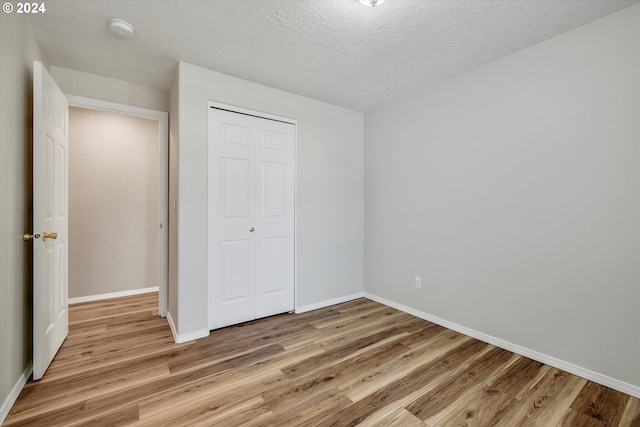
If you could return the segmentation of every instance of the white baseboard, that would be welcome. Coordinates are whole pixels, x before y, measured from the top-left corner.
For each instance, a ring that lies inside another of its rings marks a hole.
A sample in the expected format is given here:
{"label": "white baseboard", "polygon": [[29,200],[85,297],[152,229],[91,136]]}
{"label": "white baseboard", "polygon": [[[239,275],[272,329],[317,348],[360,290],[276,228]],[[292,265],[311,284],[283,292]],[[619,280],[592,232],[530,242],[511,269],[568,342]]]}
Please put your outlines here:
{"label": "white baseboard", "polygon": [[360,292],[354,294],[323,301],[317,303],[301,306],[296,307],[295,313],[302,313],[342,303],[361,298],[365,296],[365,292]]}
{"label": "white baseboard", "polygon": [[[358,293],[349,295],[308,305],[295,307],[295,313],[302,313],[334,305],[364,297],[364,292],[360,292]],[[209,336],[210,332],[209,330],[194,331],[187,334],[178,334],[177,329],[170,313],[168,311],[166,317],[170,326],[174,339],[177,344]]]}
{"label": "white baseboard", "polygon": [[169,324],[175,343],[179,344],[198,339],[206,337],[210,335],[210,331],[208,329],[204,330],[196,331],[181,335],[177,333],[177,329],[173,319],[170,312],[167,312],[166,318]]}
{"label": "white baseboard", "polygon": [[178,336],[176,327],[170,312],[168,310],[167,313],[166,318],[167,320],[175,342],[177,343],[177,336]]}
{"label": "white baseboard", "polygon": [[11,409],[28,380],[31,375],[32,371],[32,364],[30,363],[25,370],[18,379],[18,380],[5,400],[0,408],[0,425],[3,424]]}
{"label": "white baseboard", "polygon": [[640,398],[640,387],[625,382],[582,367],[524,347],[509,342],[460,325],[386,299],[369,293],[365,291],[364,296],[370,299],[439,325],[512,352],[562,370],[637,398]]}
{"label": "white baseboard", "polygon": [[129,296],[159,291],[159,287],[148,287],[137,289],[117,292],[102,294],[80,297],[73,298],[69,298],[69,305],[74,304],[93,301]]}

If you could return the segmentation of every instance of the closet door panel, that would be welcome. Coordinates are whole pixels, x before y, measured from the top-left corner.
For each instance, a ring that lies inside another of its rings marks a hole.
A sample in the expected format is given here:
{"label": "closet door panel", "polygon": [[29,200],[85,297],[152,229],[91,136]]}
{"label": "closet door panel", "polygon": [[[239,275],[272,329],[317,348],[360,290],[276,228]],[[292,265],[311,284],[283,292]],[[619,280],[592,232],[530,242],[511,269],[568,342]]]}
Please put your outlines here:
{"label": "closet door panel", "polygon": [[294,246],[295,214],[294,195],[295,125],[211,108],[209,118],[209,325],[213,329],[253,319],[294,310]]}

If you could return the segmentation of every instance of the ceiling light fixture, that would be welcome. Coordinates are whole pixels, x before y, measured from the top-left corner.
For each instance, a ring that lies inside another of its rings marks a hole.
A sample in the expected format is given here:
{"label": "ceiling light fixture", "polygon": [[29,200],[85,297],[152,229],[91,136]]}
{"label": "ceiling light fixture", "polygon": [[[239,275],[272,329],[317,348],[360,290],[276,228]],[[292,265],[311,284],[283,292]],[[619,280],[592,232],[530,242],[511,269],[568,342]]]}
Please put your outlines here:
{"label": "ceiling light fixture", "polygon": [[129,23],[121,19],[113,18],[109,20],[109,28],[111,32],[117,36],[124,38],[129,38],[133,36],[135,30],[133,26]]}
{"label": "ceiling light fixture", "polygon": [[384,2],[386,0],[359,0],[360,3],[367,6],[374,7]]}

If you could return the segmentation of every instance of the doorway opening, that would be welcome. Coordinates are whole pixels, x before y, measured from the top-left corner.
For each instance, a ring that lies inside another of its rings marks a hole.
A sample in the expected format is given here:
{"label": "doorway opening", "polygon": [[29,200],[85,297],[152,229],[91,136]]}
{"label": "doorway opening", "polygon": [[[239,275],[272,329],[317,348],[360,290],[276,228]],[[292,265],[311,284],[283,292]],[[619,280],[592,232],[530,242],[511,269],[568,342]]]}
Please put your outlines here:
{"label": "doorway opening", "polygon": [[168,223],[168,113],[160,111],[68,95],[70,109],[70,118],[69,251],[69,302],[75,303],[155,291],[159,293],[158,307],[160,316],[165,317],[167,309]]}

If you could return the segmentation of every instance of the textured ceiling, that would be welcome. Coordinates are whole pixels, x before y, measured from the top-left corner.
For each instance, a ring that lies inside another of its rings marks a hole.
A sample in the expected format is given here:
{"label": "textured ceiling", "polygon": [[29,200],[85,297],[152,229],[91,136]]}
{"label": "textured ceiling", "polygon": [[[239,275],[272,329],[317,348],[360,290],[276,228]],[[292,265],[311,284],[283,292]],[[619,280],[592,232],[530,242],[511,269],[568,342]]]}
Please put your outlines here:
{"label": "textured ceiling", "polygon": [[[139,0],[81,1],[48,0],[46,14],[29,16],[37,38],[50,64],[120,79],[168,90],[176,63],[180,60],[276,88],[360,111],[367,111],[428,86],[527,47],[631,5],[640,0],[389,0],[375,8],[365,7],[356,0],[285,0],[143,1]],[[114,17],[126,20],[135,25],[136,33],[132,39],[121,39],[109,33],[107,20]]]}

